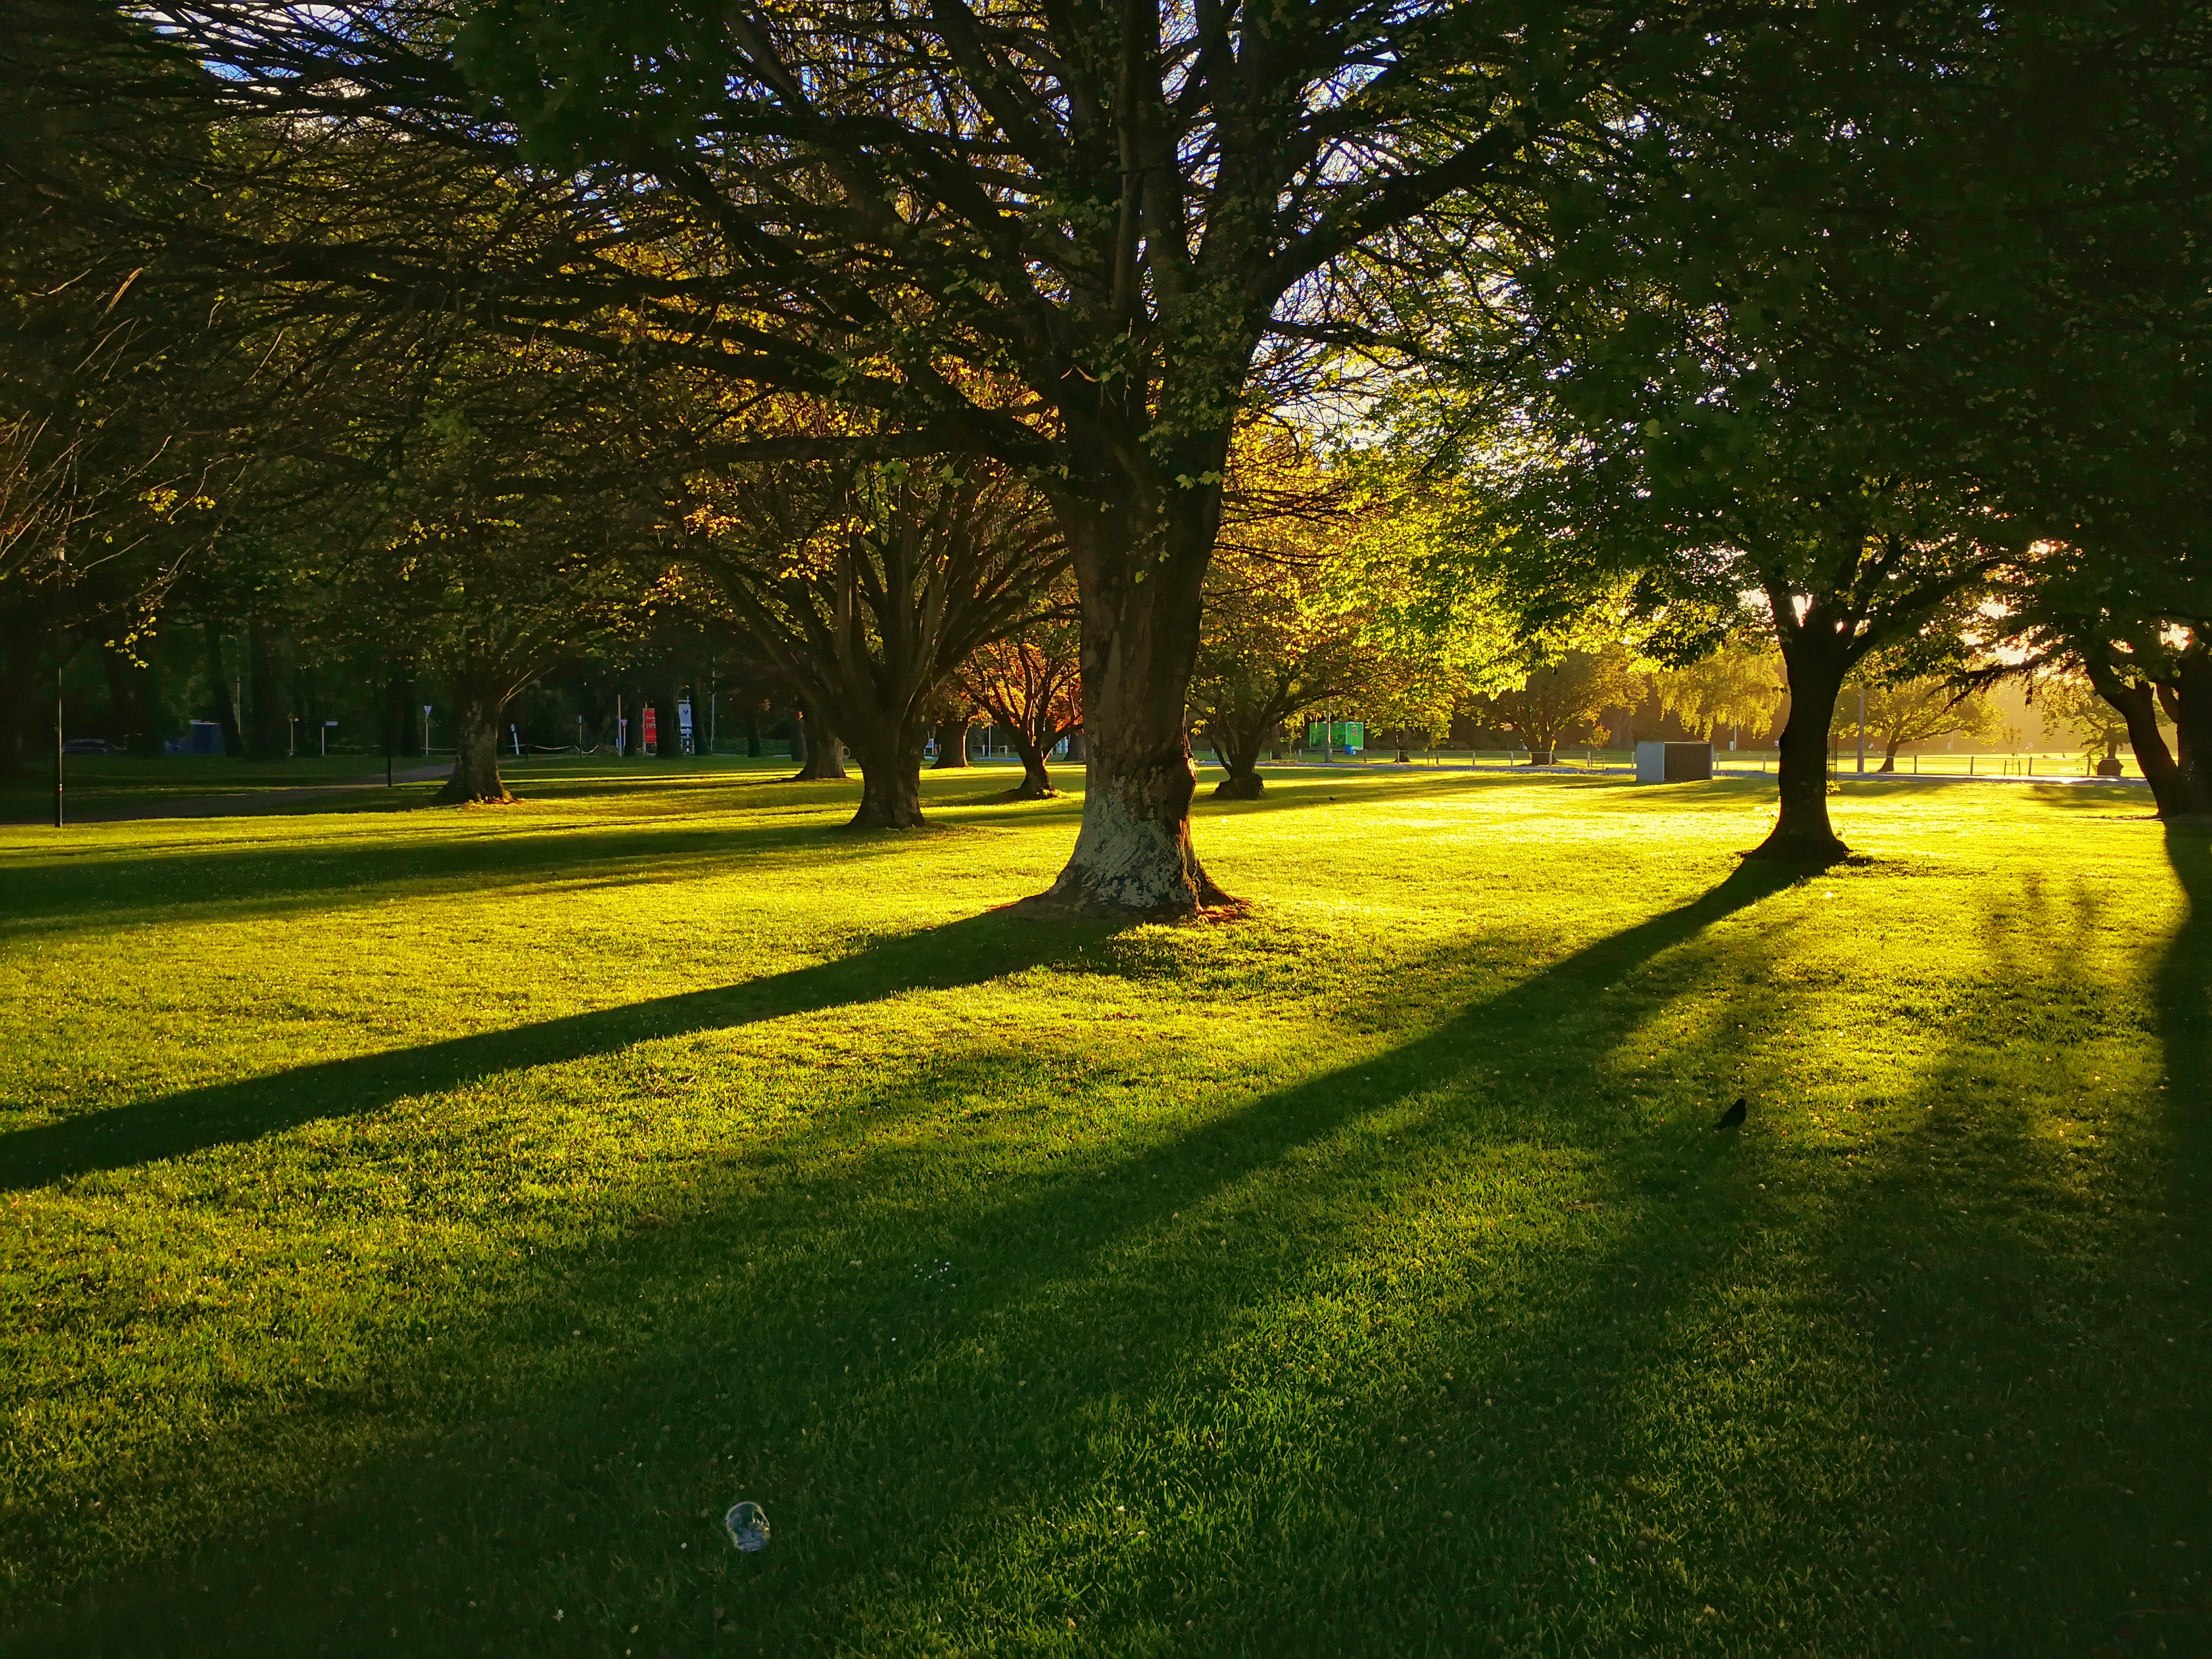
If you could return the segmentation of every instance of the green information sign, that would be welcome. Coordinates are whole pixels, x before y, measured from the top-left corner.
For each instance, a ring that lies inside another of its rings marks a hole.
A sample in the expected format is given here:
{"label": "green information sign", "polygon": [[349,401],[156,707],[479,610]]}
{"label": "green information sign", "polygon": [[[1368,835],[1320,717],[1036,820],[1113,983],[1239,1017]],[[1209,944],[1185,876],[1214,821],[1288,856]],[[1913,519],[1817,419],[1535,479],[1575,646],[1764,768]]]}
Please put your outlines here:
{"label": "green information sign", "polygon": [[1364,750],[1364,722],[1352,721],[1330,724],[1325,727],[1323,722],[1310,722],[1306,747],[1316,749],[1324,748],[1324,734],[1326,730],[1328,748],[1356,753]]}

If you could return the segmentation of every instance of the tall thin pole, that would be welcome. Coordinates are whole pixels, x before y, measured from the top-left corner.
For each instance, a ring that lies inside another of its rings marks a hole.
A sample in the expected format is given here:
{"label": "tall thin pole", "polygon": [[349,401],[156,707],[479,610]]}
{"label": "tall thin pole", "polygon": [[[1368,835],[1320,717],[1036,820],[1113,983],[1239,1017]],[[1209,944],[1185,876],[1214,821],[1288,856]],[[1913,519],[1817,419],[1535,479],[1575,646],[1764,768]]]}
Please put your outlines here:
{"label": "tall thin pole", "polygon": [[1866,692],[1863,683],[1857,690],[1857,714],[1858,723],[1856,771],[1863,775],[1866,770]]}
{"label": "tall thin pole", "polygon": [[55,673],[54,823],[58,830],[64,827],[64,763],[63,663],[58,662]]}

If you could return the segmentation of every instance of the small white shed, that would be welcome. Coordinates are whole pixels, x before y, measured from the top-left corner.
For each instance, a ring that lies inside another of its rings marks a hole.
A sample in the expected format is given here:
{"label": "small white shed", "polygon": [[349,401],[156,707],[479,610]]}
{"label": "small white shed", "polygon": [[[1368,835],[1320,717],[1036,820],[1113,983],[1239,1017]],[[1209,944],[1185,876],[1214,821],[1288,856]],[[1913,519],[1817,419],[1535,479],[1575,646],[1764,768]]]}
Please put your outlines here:
{"label": "small white shed", "polygon": [[1713,776],[1713,749],[1711,743],[1640,742],[1635,746],[1638,783],[1665,783],[1711,780]]}

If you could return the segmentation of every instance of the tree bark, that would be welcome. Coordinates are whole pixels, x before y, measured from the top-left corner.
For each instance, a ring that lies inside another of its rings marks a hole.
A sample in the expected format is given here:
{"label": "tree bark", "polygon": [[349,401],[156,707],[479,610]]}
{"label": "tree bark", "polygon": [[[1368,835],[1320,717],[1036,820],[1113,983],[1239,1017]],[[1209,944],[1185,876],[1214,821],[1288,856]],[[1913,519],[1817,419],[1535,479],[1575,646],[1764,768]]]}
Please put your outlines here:
{"label": "tree bark", "polygon": [[1807,629],[1782,644],[1790,693],[1790,712],[1779,741],[1778,821],[1767,838],[1747,856],[1761,860],[1820,865],[1833,864],[1848,856],[1849,849],[1835,834],[1827,811],[1827,742],[1835,705],[1851,661],[1844,640]]}
{"label": "tree bark", "polygon": [[[1207,875],[1191,846],[1188,814],[1196,783],[1185,724],[1185,703],[1198,646],[1201,584],[1218,516],[1218,492],[1203,487],[1177,493],[1175,508],[1150,522],[1132,505],[1109,511],[1078,501],[1062,509],[1081,598],[1083,726],[1090,743],[1083,820],[1071,859],[1049,890],[1024,902],[1033,914],[1169,916],[1231,901]],[[1129,558],[1128,550],[1155,545],[1160,556]]]}
{"label": "tree bark", "polygon": [[1024,777],[1020,785],[1007,793],[1013,799],[1042,799],[1057,798],[1060,793],[1053,785],[1048,770],[1046,747],[1017,725],[1011,729],[1013,744],[1024,765]]}
{"label": "tree bark", "polygon": [[966,749],[967,739],[972,723],[966,720],[937,722],[933,729],[939,753],[932,769],[967,769],[971,763]]}
{"label": "tree bark", "polygon": [[1896,769],[1896,761],[1903,739],[1899,738],[1893,738],[1887,741],[1882,763],[1877,769],[1879,774],[1893,774]]}
{"label": "tree bark", "polygon": [[849,776],[842,760],[841,738],[823,714],[811,709],[795,729],[800,735],[794,741],[804,745],[805,752],[800,768],[792,781],[842,781]]}
{"label": "tree bark", "polygon": [[2093,689],[2124,720],[2130,745],[2151,790],[2158,816],[2167,820],[2188,815],[2190,808],[2188,791],[2178,763],[2158,728],[2159,698],[2153,685],[2127,682],[2094,657],[2084,657]]}
{"label": "tree bark", "polygon": [[211,678],[217,720],[221,726],[226,757],[240,757],[245,754],[245,744],[235,702],[232,694],[232,682],[223,658],[221,633],[218,625],[211,620],[203,624],[207,664]]}
{"label": "tree bark", "polygon": [[2191,816],[2212,815],[2212,647],[2200,641],[2179,655],[2172,686],[2172,710],[2177,738],[2176,766],[2183,813]]}
{"label": "tree bark", "polygon": [[512,799],[499,773],[499,722],[506,700],[488,690],[456,684],[454,712],[456,752],[454,769],[435,799],[439,804],[505,803]]}
{"label": "tree bark", "polygon": [[901,830],[921,827],[924,822],[921,803],[921,742],[918,735],[893,742],[889,753],[854,751],[862,772],[862,796],[860,808],[848,827],[855,829]]}

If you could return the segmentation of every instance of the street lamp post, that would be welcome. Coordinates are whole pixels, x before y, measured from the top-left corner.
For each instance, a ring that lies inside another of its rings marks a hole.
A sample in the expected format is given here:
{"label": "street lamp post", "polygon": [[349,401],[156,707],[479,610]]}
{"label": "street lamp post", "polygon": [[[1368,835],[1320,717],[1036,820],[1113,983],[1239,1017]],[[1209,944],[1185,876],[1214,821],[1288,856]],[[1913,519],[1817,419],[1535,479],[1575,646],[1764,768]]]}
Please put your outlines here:
{"label": "street lamp post", "polygon": [[55,673],[54,823],[58,830],[64,827],[64,744],[63,675],[64,664],[58,662]]}

